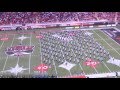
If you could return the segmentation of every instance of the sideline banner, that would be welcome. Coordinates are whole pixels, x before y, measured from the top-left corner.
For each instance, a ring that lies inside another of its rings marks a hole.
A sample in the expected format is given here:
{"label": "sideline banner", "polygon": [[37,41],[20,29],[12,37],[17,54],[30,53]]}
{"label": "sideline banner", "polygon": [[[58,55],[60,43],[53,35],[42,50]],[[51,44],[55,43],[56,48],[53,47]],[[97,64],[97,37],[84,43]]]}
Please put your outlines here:
{"label": "sideline banner", "polygon": [[[105,23],[109,21],[86,21],[88,22],[82,21],[72,21],[70,22],[66,22],[62,23],[64,22],[60,23],[62,22],[52,23],[29,23],[22,25],[24,24],[17,24],[3,25],[0,26],[0,30],[14,30],[18,27],[21,27],[23,29],[28,29],[28,27],[31,27],[32,29],[39,28],[56,27],[59,26],[65,26],[69,29],[74,28],[86,27],[90,27],[90,26],[94,27],[94,23],[96,27],[97,26],[102,23],[102,25],[107,24]],[[115,24],[113,25],[114,24],[110,25],[111,26],[115,26]],[[96,22],[97,24],[98,25],[95,24]],[[109,28],[109,25],[107,25],[108,26]]]}

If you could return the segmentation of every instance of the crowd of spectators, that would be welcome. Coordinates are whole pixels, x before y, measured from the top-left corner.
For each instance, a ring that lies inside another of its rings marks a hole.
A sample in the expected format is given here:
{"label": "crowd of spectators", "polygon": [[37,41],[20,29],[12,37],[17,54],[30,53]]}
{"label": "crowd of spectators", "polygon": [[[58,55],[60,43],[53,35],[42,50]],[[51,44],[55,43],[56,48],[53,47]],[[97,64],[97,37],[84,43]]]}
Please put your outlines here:
{"label": "crowd of spectators", "polygon": [[39,23],[54,22],[61,22],[76,21],[90,21],[103,20],[107,20],[111,22],[115,22],[115,21],[119,22],[120,20],[120,13],[118,12],[1,12],[0,15],[0,25],[11,24],[18,24],[33,23]]}

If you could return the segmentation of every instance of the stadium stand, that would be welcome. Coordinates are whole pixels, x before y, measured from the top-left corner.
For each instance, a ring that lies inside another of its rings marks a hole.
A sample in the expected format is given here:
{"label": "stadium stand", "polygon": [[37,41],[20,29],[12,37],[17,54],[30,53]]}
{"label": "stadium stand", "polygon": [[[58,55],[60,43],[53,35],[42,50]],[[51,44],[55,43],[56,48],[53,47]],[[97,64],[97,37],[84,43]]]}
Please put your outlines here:
{"label": "stadium stand", "polygon": [[1,12],[0,15],[0,25],[12,24],[16,24],[31,23],[38,23],[53,22],[60,22],[75,21],[86,21],[90,20],[88,21],[101,20],[106,19],[111,22],[120,21],[119,12]]}

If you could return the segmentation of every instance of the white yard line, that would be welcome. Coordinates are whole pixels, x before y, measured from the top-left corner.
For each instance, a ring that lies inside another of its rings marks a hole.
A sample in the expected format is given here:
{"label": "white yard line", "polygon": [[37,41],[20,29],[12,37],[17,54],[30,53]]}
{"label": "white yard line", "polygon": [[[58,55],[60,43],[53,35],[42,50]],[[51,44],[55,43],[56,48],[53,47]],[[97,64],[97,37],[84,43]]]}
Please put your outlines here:
{"label": "white yard line", "polygon": [[80,63],[79,64],[79,65],[82,70],[84,74],[85,75],[86,75]]}
{"label": "white yard line", "polygon": [[[8,55],[5,62],[5,63],[3,67],[3,70],[1,71],[4,71],[8,58]],[[15,33],[12,41],[11,45],[12,47],[14,39],[15,37]]]}
{"label": "white yard line", "polygon": [[[107,36],[107,37],[113,41],[118,45],[120,46],[120,44],[115,41],[114,39],[110,38],[107,34],[102,31],[101,32]],[[114,48],[118,50],[120,49],[120,48]],[[112,49],[106,49],[109,50],[114,50]],[[118,28],[113,28],[116,29]],[[100,31],[100,30],[99,29],[99,31]],[[118,30],[117,29],[117,31],[118,31]],[[119,65],[119,67],[120,67],[120,66]]]}
{"label": "white yard line", "polygon": [[[114,48],[118,50],[120,49],[120,48]],[[112,49],[105,49],[108,50],[114,50]]]}
{"label": "white yard line", "polygon": [[[30,52],[29,59],[29,75],[30,73],[30,62],[31,58],[31,54]],[[30,47],[31,45],[31,41],[32,35],[31,33],[30,40]]]}
{"label": "white yard line", "polygon": [[[71,72],[72,71],[68,70],[70,74],[70,76],[72,76]],[[61,50],[61,51],[64,56],[63,51],[63,50]]]}
{"label": "white yard line", "polygon": [[[53,63],[55,70],[55,72],[58,78],[58,73],[56,68],[55,61],[53,59]],[[41,64],[42,62],[42,57],[41,46],[41,41],[39,39],[40,44],[40,48],[41,58]]]}
{"label": "white yard line", "polygon": [[68,70],[70,74],[70,76],[72,76],[71,72],[72,71]]}
{"label": "white yard line", "polygon": [[98,34],[94,31],[101,39],[105,42],[113,49],[120,55],[120,53],[117,51],[107,42]]}
{"label": "white yard line", "polygon": [[[40,54],[41,58],[40,56],[41,61],[41,65],[43,63],[42,60],[42,55],[41,48],[41,44],[39,44],[40,46],[40,52],[41,56]],[[40,42],[40,41],[39,40],[39,42]]]}
{"label": "white yard line", "polygon": [[[39,38],[40,51],[41,56],[40,54],[41,64],[43,63],[42,58],[41,46],[41,42]],[[43,72],[43,71],[42,70],[42,72]]]}
{"label": "white yard line", "polygon": [[[4,41],[3,41],[0,47],[0,49],[1,49],[4,43]],[[1,57],[1,59],[2,59],[2,58]]]}
{"label": "white yard line", "polygon": [[[79,64],[79,65],[85,75],[85,72],[80,63]],[[75,40],[78,44],[79,45],[78,41],[76,40]]]}
{"label": "white yard line", "polygon": [[53,64],[55,68],[55,72],[58,78],[58,73],[56,67],[54,59],[53,60]]}
{"label": "white yard line", "polygon": [[109,71],[112,72],[109,68],[104,62],[103,60],[102,62]]}
{"label": "white yard line", "polygon": [[[79,65],[85,76],[85,73],[80,63],[79,64]],[[74,54],[73,49],[71,49],[75,56],[76,58],[75,52]],[[78,61],[78,58],[77,59]]]}
{"label": "white yard line", "polygon": [[0,47],[0,49],[1,49],[4,43],[4,41],[3,41]]}
{"label": "white yard line", "polygon": [[[3,41],[0,47],[0,51],[4,43],[4,41]],[[2,56],[0,59],[2,60],[3,58]]]}
{"label": "white yard line", "polygon": [[98,72],[95,67],[93,67],[96,72],[97,74]]}
{"label": "white yard line", "polygon": [[17,65],[19,62],[19,57],[18,55]]}
{"label": "white yard line", "polygon": [[58,78],[57,68],[56,70],[56,68],[55,61],[53,59],[53,65],[54,63],[55,71]]}
{"label": "white yard line", "polygon": [[[93,67],[96,73],[98,73],[97,69],[94,67]],[[79,45],[78,41],[76,40],[75,40],[78,44]]]}
{"label": "white yard line", "polygon": [[[94,31],[92,32],[94,32],[103,40],[110,46],[105,40]],[[107,65],[103,62],[102,62],[109,71],[111,72],[111,71]]]}
{"label": "white yard line", "polygon": [[[113,39],[111,38],[105,33],[101,30],[102,33],[104,34],[110,39],[120,46],[120,44]],[[100,30],[99,29],[99,31],[100,31]]]}
{"label": "white yard line", "polygon": [[[101,39],[95,39],[94,37],[94,40],[103,40]],[[108,39],[103,39],[106,40],[110,40]]]}
{"label": "white yard line", "polygon": [[[18,55],[17,65],[19,62],[20,57]],[[21,45],[23,41],[24,40],[21,40]]]}

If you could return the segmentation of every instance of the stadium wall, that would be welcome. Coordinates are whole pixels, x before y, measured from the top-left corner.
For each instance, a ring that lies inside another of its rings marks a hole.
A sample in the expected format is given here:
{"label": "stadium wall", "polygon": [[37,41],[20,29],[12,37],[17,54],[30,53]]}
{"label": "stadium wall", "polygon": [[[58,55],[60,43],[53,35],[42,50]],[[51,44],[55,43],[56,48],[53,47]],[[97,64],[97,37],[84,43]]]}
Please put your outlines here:
{"label": "stadium wall", "polygon": [[24,25],[18,24],[4,25],[0,26],[0,30],[14,30],[18,27],[20,27],[24,30],[25,29],[30,29],[28,28],[34,29],[47,28],[64,27],[68,29],[69,27],[69,29],[76,28],[90,28],[103,27],[107,27],[116,26],[116,24],[114,23],[109,23],[105,21],[96,21],[98,22],[94,21],[90,21],[86,22],[72,22],[58,23],[46,23],[38,24],[40,23],[32,24],[26,24]]}

